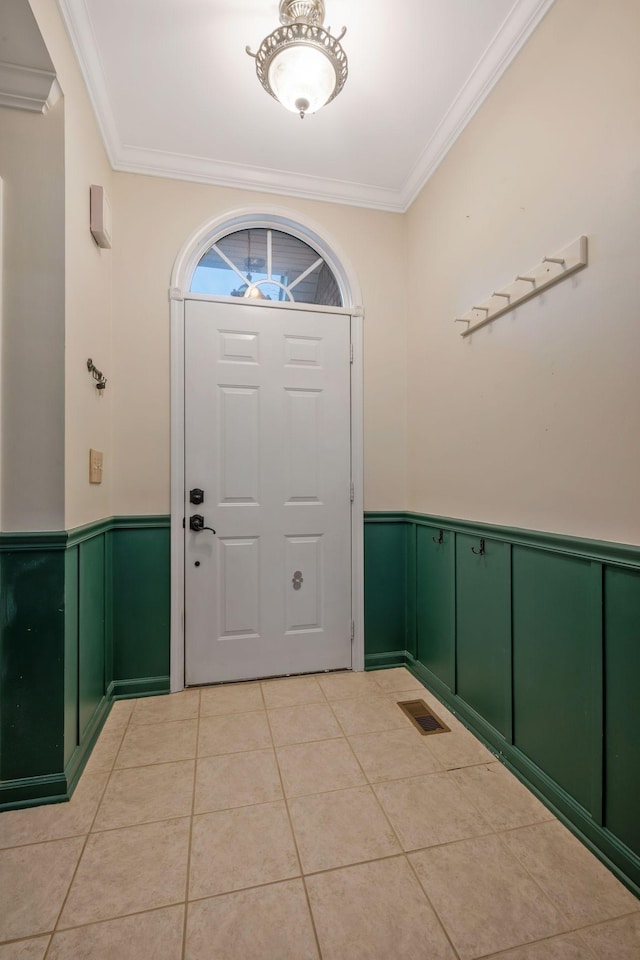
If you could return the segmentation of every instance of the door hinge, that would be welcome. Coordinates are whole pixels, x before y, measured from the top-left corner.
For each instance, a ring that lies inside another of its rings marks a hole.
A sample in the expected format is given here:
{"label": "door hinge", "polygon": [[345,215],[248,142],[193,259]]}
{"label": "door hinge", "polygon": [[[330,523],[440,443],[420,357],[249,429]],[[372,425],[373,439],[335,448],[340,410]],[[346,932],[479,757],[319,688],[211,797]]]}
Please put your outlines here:
{"label": "door hinge", "polygon": [[354,360],[354,346],[352,341],[350,344],[350,363],[353,364]]}
{"label": "door hinge", "polygon": [[353,620],[351,622],[351,642],[355,641],[354,640],[355,634],[355,624]]}
{"label": "door hinge", "polygon": [[351,481],[350,486],[350,501],[354,503],[355,495],[355,490],[354,483],[355,482]]}

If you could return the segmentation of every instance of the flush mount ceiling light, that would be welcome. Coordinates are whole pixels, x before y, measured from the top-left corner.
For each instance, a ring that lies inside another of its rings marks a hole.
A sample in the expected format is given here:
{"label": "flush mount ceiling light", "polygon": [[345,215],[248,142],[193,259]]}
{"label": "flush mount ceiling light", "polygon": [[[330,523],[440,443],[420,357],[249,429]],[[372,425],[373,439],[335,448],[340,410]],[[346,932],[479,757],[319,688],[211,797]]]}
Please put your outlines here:
{"label": "flush mount ceiling light", "polygon": [[305,114],[315,112],[335,98],[344,86],[348,73],[347,57],[340,43],[346,32],[346,27],[336,39],[324,25],[325,9],[323,0],[280,0],[279,11],[281,25],[264,39],[255,55],[247,45],[246,52],[255,59],[257,76],[265,90],[286,108],[304,118]]}

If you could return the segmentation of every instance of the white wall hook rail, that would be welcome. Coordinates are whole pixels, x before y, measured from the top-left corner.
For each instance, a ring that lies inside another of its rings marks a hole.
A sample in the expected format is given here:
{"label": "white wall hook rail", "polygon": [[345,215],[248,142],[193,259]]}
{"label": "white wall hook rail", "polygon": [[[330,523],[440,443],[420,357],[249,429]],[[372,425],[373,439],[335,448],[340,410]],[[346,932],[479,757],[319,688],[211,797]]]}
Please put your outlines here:
{"label": "white wall hook rail", "polygon": [[534,296],[586,266],[588,262],[588,245],[586,236],[581,236],[550,257],[543,257],[540,263],[524,274],[518,275],[512,283],[501,290],[494,291],[489,298],[479,305],[474,305],[463,317],[455,318],[455,322],[465,322],[469,326],[460,335],[465,337]]}

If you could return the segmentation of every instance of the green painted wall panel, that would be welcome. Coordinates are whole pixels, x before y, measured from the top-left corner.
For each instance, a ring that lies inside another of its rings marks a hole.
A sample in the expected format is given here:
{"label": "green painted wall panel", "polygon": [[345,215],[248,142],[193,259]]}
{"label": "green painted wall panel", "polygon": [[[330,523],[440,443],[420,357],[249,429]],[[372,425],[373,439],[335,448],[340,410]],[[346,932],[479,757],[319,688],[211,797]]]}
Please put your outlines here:
{"label": "green painted wall panel", "polygon": [[365,524],[364,541],[365,614],[365,649],[367,658],[388,652],[405,650],[406,638],[406,573],[407,551],[406,538],[407,526],[404,522],[376,523]]}
{"label": "green painted wall panel", "polygon": [[104,638],[104,666],[105,690],[108,689],[113,680],[113,537],[110,531],[105,534],[104,542],[105,580],[105,615]]}
{"label": "green painted wall panel", "polygon": [[457,654],[456,675],[457,693],[508,740],[511,736],[511,605],[510,544],[485,539],[485,552],[483,556],[473,552],[480,550],[480,538],[459,534],[456,537],[456,646]]}
{"label": "green painted wall panel", "polygon": [[593,781],[600,778],[601,748],[593,723],[594,711],[600,710],[601,696],[595,673],[600,652],[593,641],[598,614],[593,595],[594,579],[589,561],[522,547],[513,547],[513,605],[514,742],[521,750],[589,811],[593,812]]}
{"label": "green painted wall panel", "polygon": [[407,526],[405,535],[406,549],[405,626],[406,634],[405,647],[408,655],[415,658],[417,653],[417,529],[413,526]]}
{"label": "green painted wall panel", "polygon": [[64,560],[65,566],[65,644],[64,667],[65,684],[64,689],[64,763],[66,767],[80,741],[79,720],[79,655],[79,548],[75,547],[65,552]]}
{"label": "green painted wall panel", "polygon": [[640,571],[610,568],[605,569],[604,582],[605,642],[605,821],[606,827],[623,840],[640,857],[640,749],[638,745],[640,728]]}
{"label": "green painted wall panel", "polygon": [[148,677],[168,676],[170,663],[170,533],[168,529],[117,529],[112,532],[113,579],[113,676],[115,681],[130,680]]}
{"label": "green painted wall panel", "polygon": [[105,551],[104,547],[105,535],[102,534],[79,544],[79,726],[80,738],[83,735],[105,692],[105,659],[104,654],[105,640],[104,636],[105,626]]}
{"label": "green painted wall panel", "polygon": [[4,780],[43,776],[61,771],[63,765],[64,743],[65,566],[63,551],[26,550],[3,553],[0,557],[0,776]]}
{"label": "green painted wall panel", "polygon": [[445,684],[450,690],[454,690],[455,680],[455,538],[453,533],[442,531],[442,543],[440,543],[440,529],[420,525],[416,527],[417,543],[416,561],[417,605],[417,659]]}

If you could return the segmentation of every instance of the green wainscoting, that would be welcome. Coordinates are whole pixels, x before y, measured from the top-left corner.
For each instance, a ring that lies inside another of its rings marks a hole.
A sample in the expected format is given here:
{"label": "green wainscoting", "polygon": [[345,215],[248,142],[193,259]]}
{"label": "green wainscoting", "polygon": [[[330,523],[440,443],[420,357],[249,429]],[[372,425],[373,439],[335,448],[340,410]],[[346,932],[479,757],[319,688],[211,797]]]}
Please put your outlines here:
{"label": "green wainscoting", "polygon": [[0,809],[66,799],[73,789],[115,697],[157,693],[169,690],[169,517],[112,518],[66,532],[0,535]]}
{"label": "green wainscoting", "polygon": [[408,530],[409,541],[415,536],[417,545],[415,590],[417,614],[416,635],[416,658],[453,692],[456,688],[455,659],[455,616],[456,612],[455,597],[455,537],[449,532],[427,526],[412,525]]}
{"label": "green wainscoting", "polygon": [[170,667],[170,532],[168,523],[163,527],[148,527],[120,518],[111,535],[113,555],[112,569],[113,573],[113,692],[117,695],[139,695],[143,692],[159,692],[167,690]]}
{"label": "green wainscoting", "polygon": [[604,573],[605,688],[604,745],[605,766],[604,791],[604,825],[631,849],[640,852],[640,766],[638,759],[640,748],[640,570],[606,567]]}
{"label": "green wainscoting", "polygon": [[389,512],[365,514],[365,647],[368,670],[404,663],[633,890],[640,895],[640,750],[637,733],[640,727],[640,548],[418,514]]}
{"label": "green wainscoting", "polygon": [[[365,519],[365,659],[368,670],[405,664],[439,697],[636,892],[640,892],[640,819],[636,813],[640,788],[640,755],[637,732],[640,728],[640,548],[409,513],[366,514]],[[148,695],[169,690],[169,628],[170,566],[169,517],[115,517],[68,532],[0,535],[0,808],[63,800],[70,795],[115,697]]]}
{"label": "green wainscoting", "polygon": [[511,590],[510,545],[496,540],[460,534],[456,536],[456,694],[478,713],[503,737],[511,740]]}
{"label": "green wainscoting", "polygon": [[366,647],[365,652],[365,662],[368,668],[373,668],[378,664],[386,666],[404,663],[407,632],[407,560],[408,550],[405,524],[401,519],[397,523],[392,520],[368,528],[365,540],[364,554]]}
{"label": "green wainscoting", "polygon": [[15,537],[10,538],[8,552],[0,554],[0,751],[1,778],[16,786],[10,793],[21,794],[20,786],[24,780],[33,780],[36,796],[47,795],[56,776],[62,771],[64,759],[64,731],[61,719],[64,714],[65,668],[65,583],[64,552],[59,535],[44,535],[40,538],[32,537],[21,545]]}
{"label": "green wainscoting", "polygon": [[514,742],[525,755],[543,770],[600,823],[602,816],[602,708],[603,700],[601,567],[596,564],[596,577],[589,560],[521,547],[513,547],[513,626]]}

